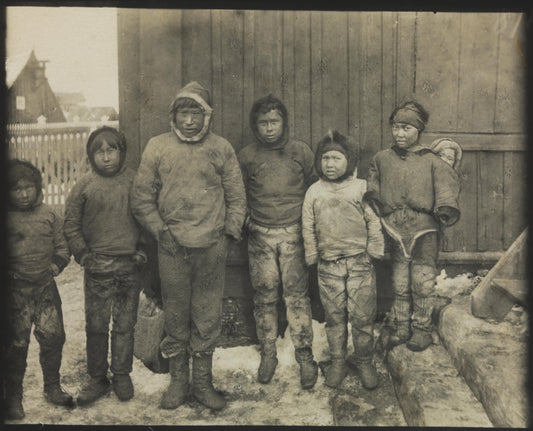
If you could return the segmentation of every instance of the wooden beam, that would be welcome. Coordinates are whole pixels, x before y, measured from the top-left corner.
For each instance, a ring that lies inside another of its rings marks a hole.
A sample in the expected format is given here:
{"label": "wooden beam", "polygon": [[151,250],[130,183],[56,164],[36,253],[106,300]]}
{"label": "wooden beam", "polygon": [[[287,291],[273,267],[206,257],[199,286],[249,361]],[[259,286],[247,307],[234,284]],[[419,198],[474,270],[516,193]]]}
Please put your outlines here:
{"label": "wooden beam", "polygon": [[501,152],[508,151],[515,151],[522,152],[527,150],[527,134],[504,134],[482,133],[458,133],[430,131],[426,131],[421,135],[421,139],[424,144],[428,145],[435,139],[446,137],[456,141],[461,147],[463,151],[497,151]]}

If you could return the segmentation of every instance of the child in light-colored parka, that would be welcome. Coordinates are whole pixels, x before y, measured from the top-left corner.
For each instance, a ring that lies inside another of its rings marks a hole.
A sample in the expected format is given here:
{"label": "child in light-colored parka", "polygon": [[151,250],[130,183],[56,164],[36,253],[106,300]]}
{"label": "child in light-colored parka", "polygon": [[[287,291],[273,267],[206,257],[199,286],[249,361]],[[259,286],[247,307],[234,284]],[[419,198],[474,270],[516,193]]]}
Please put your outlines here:
{"label": "child in light-colored parka", "polygon": [[347,373],[345,359],[347,351],[347,322],[351,322],[355,357],[363,385],[369,389],[375,388],[379,382],[372,362],[373,354],[373,327],[377,310],[377,300],[375,274],[371,258],[382,258],[384,253],[384,241],[379,218],[363,199],[366,189],[366,181],[355,177],[354,173],[358,160],[358,145],[336,131],[331,131],[319,142],[315,157],[315,167],[320,177],[319,181],[311,186],[305,196],[302,213],[302,223],[306,262],[309,266],[318,262],[318,280],[320,296],[326,315],[326,330],[332,363],[325,369],[326,385],[333,387],[339,386]]}

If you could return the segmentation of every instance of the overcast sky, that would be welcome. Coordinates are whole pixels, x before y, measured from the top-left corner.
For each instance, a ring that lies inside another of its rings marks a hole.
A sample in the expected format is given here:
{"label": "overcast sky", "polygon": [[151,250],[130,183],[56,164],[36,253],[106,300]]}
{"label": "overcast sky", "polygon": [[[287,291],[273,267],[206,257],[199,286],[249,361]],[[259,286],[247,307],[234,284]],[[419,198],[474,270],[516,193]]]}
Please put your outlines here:
{"label": "overcast sky", "polygon": [[88,106],[114,106],[118,111],[118,80],[116,8],[42,7],[8,7],[6,17],[7,22],[6,45],[6,53],[8,57],[30,51],[34,48],[37,60],[48,60],[46,67],[48,81],[55,92],[83,92]]}

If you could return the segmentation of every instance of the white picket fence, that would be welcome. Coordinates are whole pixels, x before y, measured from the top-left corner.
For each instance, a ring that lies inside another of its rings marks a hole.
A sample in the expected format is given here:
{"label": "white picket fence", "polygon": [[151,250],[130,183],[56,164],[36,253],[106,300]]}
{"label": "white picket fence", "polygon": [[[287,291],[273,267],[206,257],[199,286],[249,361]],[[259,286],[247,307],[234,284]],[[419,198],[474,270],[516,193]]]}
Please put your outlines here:
{"label": "white picket fence", "polygon": [[43,177],[43,187],[44,201],[56,208],[59,212],[63,213],[66,197],[79,178],[89,171],[89,164],[86,154],[86,142],[91,132],[97,128],[105,125],[111,127],[118,128],[118,120],[113,122],[26,124],[8,124],[6,136],[8,148],[8,156],[11,160],[15,158],[28,161],[40,169]]}

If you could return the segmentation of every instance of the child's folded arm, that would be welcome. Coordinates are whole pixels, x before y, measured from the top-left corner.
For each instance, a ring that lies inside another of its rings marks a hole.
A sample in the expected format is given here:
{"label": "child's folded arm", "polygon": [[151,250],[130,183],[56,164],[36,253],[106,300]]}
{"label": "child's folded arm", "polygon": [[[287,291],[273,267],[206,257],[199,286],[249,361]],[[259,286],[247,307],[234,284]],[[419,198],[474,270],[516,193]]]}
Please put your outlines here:
{"label": "child's folded arm", "polygon": [[225,233],[238,241],[241,239],[242,229],[246,214],[246,196],[240,167],[236,156],[233,151],[228,151],[227,159],[224,164],[224,168],[222,174],[222,183],[224,190],[224,195],[226,207],[225,226]]}

